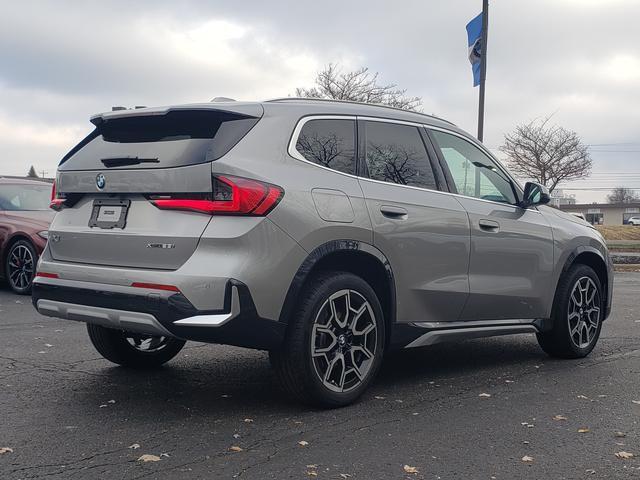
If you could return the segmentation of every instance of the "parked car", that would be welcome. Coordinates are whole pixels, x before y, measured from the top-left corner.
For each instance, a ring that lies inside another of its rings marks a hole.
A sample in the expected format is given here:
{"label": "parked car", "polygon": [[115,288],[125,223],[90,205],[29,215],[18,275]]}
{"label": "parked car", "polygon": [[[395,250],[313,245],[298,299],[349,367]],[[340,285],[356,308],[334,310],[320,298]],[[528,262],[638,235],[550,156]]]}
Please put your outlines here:
{"label": "parked car", "polygon": [[633,216],[635,217],[630,217],[627,222],[630,225],[636,226],[640,226],[640,217],[637,217]]}
{"label": "parked car", "polygon": [[612,264],[604,240],[595,229],[571,215],[545,205],[550,198],[545,187],[529,182],[523,189],[485,147],[453,124],[435,117],[379,106],[309,99],[286,99],[252,103],[228,102],[108,112],[91,117],[96,129],[62,159],[57,172],[57,194],[52,205],[58,209],[34,284],[33,303],[41,314],[87,322],[90,341],[107,360],[130,367],[157,367],[177,355],[187,339],[267,350],[280,382],[291,396],[307,402],[331,407],[349,404],[359,397],[376,376],[386,350],[430,345],[441,341],[520,333],[535,333],[544,352],[562,358],[584,357],[593,349],[612,306]]}
{"label": "parked car", "polygon": [[0,177],[0,258],[2,262],[0,274],[16,294],[30,294],[37,259],[46,245],[48,227],[55,214],[49,208],[52,185],[44,182],[31,180]]}

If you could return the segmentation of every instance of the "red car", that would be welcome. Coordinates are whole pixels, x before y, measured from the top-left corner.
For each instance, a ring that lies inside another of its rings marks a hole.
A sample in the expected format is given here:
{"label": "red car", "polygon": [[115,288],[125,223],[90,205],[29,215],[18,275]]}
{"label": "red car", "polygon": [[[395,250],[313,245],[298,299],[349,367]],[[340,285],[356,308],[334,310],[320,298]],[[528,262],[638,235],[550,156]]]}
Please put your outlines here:
{"label": "red car", "polygon": [[54,213],[49,207],[51,195],[52,185],[46,182],[23,179],[7,178],[0,177],[0,257],[2,264],[0,271],[0,277],[4,277],[13,291],[19,294],[29,294],[38,258],[46,245],[49,225],[53,219]]}

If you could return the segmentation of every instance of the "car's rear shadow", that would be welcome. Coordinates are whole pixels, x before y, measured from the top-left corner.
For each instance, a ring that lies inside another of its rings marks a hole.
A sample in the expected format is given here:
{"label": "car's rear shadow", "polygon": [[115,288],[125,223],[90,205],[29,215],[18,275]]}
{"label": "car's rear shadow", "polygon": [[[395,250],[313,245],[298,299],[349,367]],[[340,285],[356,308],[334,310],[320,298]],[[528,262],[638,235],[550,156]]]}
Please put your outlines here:
{"label": "car's rear shadow", "polygon": [[[205,417],[225,415],[250,416],[251,412],[259,411],[263,414],[298,415],[310,410],[287,397],[278,386],[266,353],[234,348],[203,345],[185,349],[179,357],[159,370],[133,370],[110,366],[98,359],[99,367],[95,374],[80,376],[75,380],[75,395],[66,401],[75,403],[80,410],[95,408],[96,399],[87,403],[85,396],[98,397],[103,404],[112,399],[119,403],[126,403],[126,413],[129,418],[142,420],[150,415],[169,415],[176,419],[201,415]],[[408,401],[424,386],[445,382],[463,385],[467,379],[487,377],[487,382],[508,372],[513,376],[523,369],[533,370],[535,366],[549,360],[541,351],[534,340],[527,336],[467,341],[460,343],[449,343],[418,349],[394,352],[387,356],[377,380],[365,394],[362,401],[369,402],[374,395],[391,393]]]}

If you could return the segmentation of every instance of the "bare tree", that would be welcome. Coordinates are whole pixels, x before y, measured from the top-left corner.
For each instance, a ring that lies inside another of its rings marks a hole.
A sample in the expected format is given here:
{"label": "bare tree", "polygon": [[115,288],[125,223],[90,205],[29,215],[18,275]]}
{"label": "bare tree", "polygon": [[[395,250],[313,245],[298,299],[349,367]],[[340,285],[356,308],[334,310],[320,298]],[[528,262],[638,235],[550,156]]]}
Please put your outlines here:
{"label": "bare tree", "polygon": [[317,74],[314,88],[296,88],[296,95],[301,97],[335,99],[386,105],[407,110],[418,110],[421,105],[421,97],[406,96],[406,89],[401,89],[395,84],[378,84],[378,73],[371,73],[368,68],[363,67],[353,71],[343,72],[337,64],[330,64]]}
{"label": "bare tree", "polygon": [[609,203],[616,204],[631,203],[636,202],[640,200],[639,196],[632,190],[625,187],[615,187],[612,191],[607,197]]}
{"label": "bare tree", "polygon": [[561,181],[575,180],[588,177],[591,173],[592,163],[587,146],[582,143],[577,133],[556,125],[548,125],[550,116],[543,120],[533,121],[527,124],[517,126],[512,133],[505,135],[505,142],[499,149],[507,155],[507,161],[512,170],[522,177],[532,179],[548,187],[550,191],[554,190]]}
{"label": "bare tree", "polygon": [[38,178],[37,172],[36,171],[33,165],[32,165],[29,170],[27,174],[27,177],[32,178]]}

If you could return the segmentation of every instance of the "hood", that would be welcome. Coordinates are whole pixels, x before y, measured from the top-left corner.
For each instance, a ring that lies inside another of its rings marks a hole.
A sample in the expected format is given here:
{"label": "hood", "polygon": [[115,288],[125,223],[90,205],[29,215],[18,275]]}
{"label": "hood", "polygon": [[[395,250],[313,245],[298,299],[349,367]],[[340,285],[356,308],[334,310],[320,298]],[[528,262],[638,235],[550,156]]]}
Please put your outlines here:
{"label": "hood", "polygon": [[545,207],[544,210],[546,212],[552,213],[561,218],[586,227],[595,228],[590,223],[570,213],[551,207]]}
{"label": "hood", "polygon": [[5,211],[4,214],[7,219],[32,225],[37,228],[47,229],[55,216],[55,212],[51,210],[41,210],[37,211]]}

